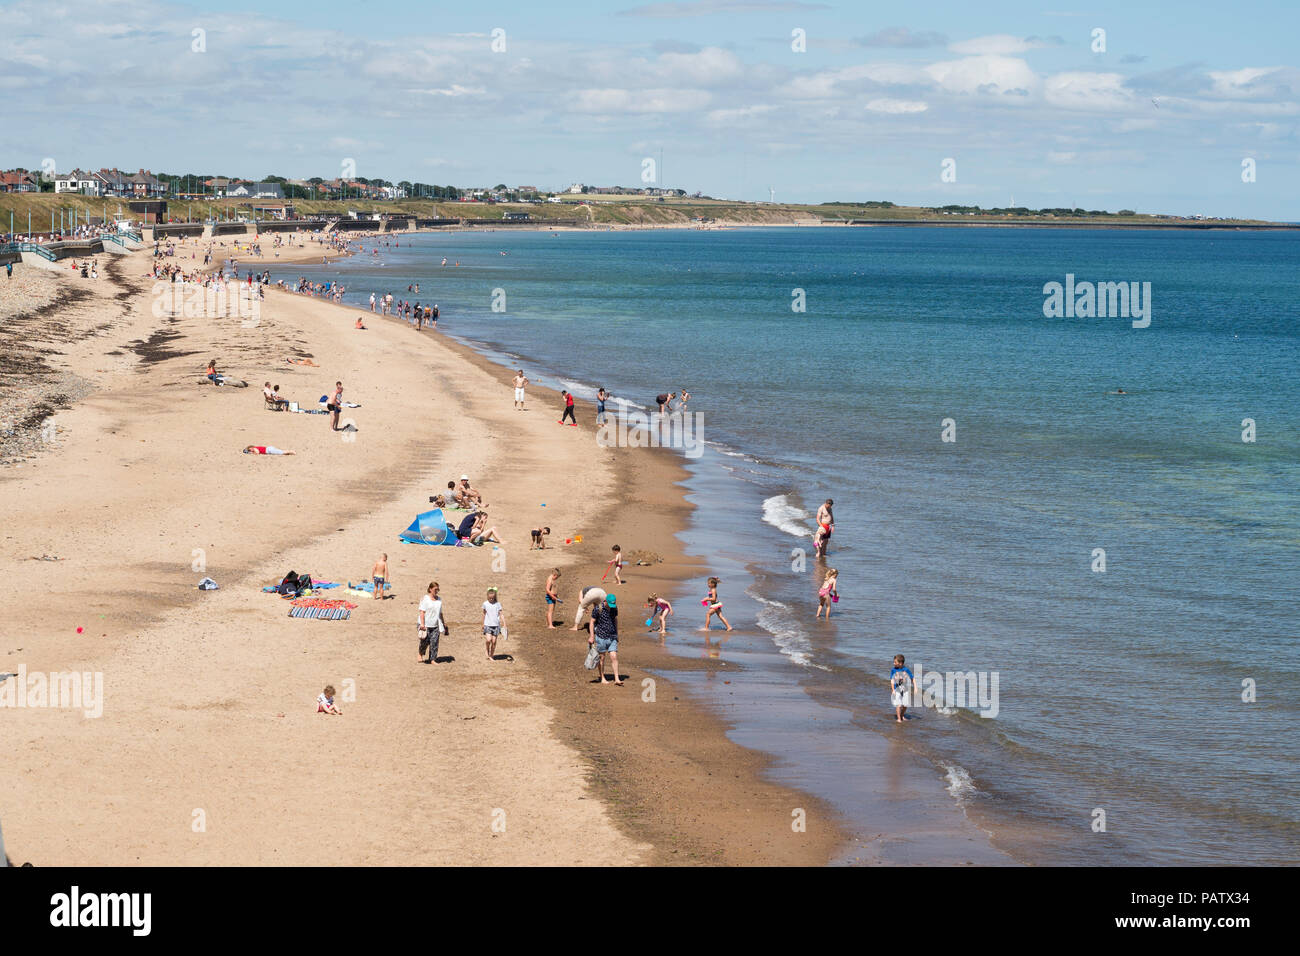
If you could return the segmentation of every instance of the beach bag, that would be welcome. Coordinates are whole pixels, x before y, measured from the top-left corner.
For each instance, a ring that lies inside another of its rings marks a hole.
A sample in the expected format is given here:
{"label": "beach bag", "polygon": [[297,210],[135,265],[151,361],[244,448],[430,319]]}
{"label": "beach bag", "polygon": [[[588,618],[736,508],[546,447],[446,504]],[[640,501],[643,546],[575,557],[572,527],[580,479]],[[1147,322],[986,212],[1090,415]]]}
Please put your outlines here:
{"label": "beach bag", "polygon": [[291,594],[296,596],[298,589],[298,575],[293,571],[289,571],[277,588],[278,594],[286,596]]}
{"label": "beach bag", "polygon": [[600,655],[594,644],[590,646],[584,665],[587,670],[595,669],[598,663]]}

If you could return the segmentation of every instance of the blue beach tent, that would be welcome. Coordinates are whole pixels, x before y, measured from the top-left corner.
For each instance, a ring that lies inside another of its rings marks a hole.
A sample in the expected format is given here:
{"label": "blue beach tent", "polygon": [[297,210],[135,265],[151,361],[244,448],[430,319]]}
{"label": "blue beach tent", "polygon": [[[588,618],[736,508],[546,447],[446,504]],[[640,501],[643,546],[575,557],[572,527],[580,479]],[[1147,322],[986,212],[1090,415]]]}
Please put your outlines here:
{"label": "blue beach tent", "polygon": [[448,525],[441,509],[435,509],[418,515],[407,529],[399,536],[401,540],[410,543],[428,545],[457,545],[457,540],[453,529]]}

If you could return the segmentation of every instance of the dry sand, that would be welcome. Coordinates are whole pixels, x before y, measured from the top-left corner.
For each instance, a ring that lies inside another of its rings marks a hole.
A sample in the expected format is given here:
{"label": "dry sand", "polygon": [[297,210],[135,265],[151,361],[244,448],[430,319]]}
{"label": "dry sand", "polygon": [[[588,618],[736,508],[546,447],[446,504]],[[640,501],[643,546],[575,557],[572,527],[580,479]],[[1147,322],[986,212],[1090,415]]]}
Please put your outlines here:
{"label": "dry sand", "polygon": [[[95,390],[55,416],[41,454],[4,468],[0,671],[102,673],[102,717],[67,708],[0,708],[7,748],[0,806],[10,858],[45,865],[200,864],[446,864],[825,863],[842,837],[831,814],[810,798],[762,779],[763,759],[729,742],[720,723],[658,675],[654,704],[643,699],[647,665],[675,667],[636,623],[643,594],[698,570],[685,565],[673,536],[688,508],[672,483],[681,474],[666,454],[646,449],[600,449],[588,428],[560,428],[547,394],[531,389],[529,412],[513,411],[507,373],[435,334],[367,314],[368,331],[354,330],[355,310],[270,291],[259,323],[153,315],[145,252],[109,260],[104,280],[60,317],[90,335],[31,319],[26,338],[51,337],[58,352],[44,357],[57,374],[78,375]],[[652,569],[629,568],[621,656],[630,679],[624,688],[594,686],[581,664],[586,636],[545,629],[541,581],[553,564],[565,568],[561,594],[571,615],[578,586],[597,579],[612,541],[666,558]],[[396,536],[446,483],[464,472],[484,492],[503,550],[400,545]],[[286,602],[259,590],[293,568],[333,582],[364,579],[379,552],[387,551],[394,586],[390,600],[359,599],[349,622],[290,619]],[[331,433],[327,417],[265,411],[259,387],[268,379],[309,408],[341,378],[356,433]],[[452,632],[441,644],[450,664],[417,664],[416,605],[430,579],[440,581]],[[479,607],[489,585],[499,587],[511,635],[497,650],[513,660],[485,659]],[[583,544],[530,552],[529,529],[551,525],[553,543],[581,533]],[[213,357],[250,388],[210,387],[201,369]],[[327,682],[339,687],[342,718],[316,715],[314,698]],[[248,443],[296,450],[294,457],[243,456]],[[808,810],[808,833],[791,831],[795,807]],[[311,355],[320,368],[290,367],[294,355]],[[217,592],[194,589],[204,574],[218,580]]]}

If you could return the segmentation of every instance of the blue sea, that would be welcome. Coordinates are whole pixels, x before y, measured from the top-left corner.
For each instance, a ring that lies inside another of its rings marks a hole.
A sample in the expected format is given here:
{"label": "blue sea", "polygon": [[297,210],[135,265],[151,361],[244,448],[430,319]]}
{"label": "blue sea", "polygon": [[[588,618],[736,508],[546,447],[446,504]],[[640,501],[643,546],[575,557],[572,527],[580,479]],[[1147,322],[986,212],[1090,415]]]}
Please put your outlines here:
{"label": "blue sea", "polygon": [[[700,634],[702,581],[672,597],[678,613],[668,646],[745,665],[736,679],[694,678],[732,723],[737,741],[773,753],[776,775],[826,797],[884,860],[1104,865],[1293,863],[1300,859],[1300,422],[1300,233],[833,227],[726,231],[445,233],[362,241],[363,254],[329,266],[290,266],[272,278],[340,279],[357,305],[378,292],[440,305],[439,329],[588,402],[598,385],[642,408],[662,392],[688,390],[707,446],[689,465],[697,518],[683,542],[719,575],[733,634]],[[1127,316],[1046,318],[1044,286],[1088,282],[1150,283],[1150,326],[1138,329]],[[894,654],[944,682],[906,725],[894,722],[887,680]],[[836,527],[824,563],[812,554],[813,513],[832,497]],[[813,619],[825,567],[840,571],[832,623]],[[950,851],[954,839],[992,848]]]}

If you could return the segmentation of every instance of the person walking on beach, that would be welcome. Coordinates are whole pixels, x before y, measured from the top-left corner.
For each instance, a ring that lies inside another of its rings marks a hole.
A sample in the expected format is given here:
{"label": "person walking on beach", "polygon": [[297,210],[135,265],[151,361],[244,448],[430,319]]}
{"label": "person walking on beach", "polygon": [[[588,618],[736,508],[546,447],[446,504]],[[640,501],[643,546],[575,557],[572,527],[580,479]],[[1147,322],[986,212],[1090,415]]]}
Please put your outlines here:
{"label": "person walking on beach", "polygon": [[548,629],[554,629],[562,626],[554,624],[553,617],[555,609],[560,601],[557,588],[561,572],[559,568],[554,568],[547,579],[545,587],[545,598]]}
{"label": "person walking on beach", "polygon": [[582,589],[578,608],[575,617],[575,621],[572,631],[579,631],[584,612],[606,599],[607,594],[601,587],[592,586]]}
{"label": "person walking on beach", "polygon": [[331,414],[331,427],[333,431],[339,431],[339,420],[342,404],[343,387],[341,381],[336,381],[336,386],[332,397],[327,404],[327,409]]}
{"label": "person walking on beach", "polygon": [[820,618],[824,608],[827,621],[831,614],[831,606],[833,602],[838,600],[837,585],[838,570],[831,568],[828,572],[818,593],[819,603],[816,617]]}
{"label": "person walking on beach", "polygon": [[380,557],[376,560],[372,568],[372,581],[374,589],[374,600],[381,600],[388,575],[387,558],[387,553],[381,553]]}
{"label": "person walking on beach", "polygon": [[373,291],[370,296],[369,305],[370,303],[370,311],[375,314],[376,310],[376,296]]}
{"label": "person walking on beach", "polygon": [[443,612],[443,603],[439,596],[439,583],[431,582],[419,605],[418,616],[419,645],[416,658],[426,663],[437,663],[437,658],[440,636],[447,631]]}
{"label": "person walking on beach", "polygon": [[707,607],[705,630],[709,630],[712,616],[716,614],[728,632],[733,629],[721,612],[723,605],[718,598],[717,589],[721,579],[717,577],[709,577],[708,582],[708,594],[702,603]]}
{"label": "person walking on beach", "polygon": [[906,711],[912,702],[912,695],[918,688],[912,672],[905,664],[905,658],[903,654],[898,654],[894,658],[889,680],[891,688],[891,704],[895,709],[896,721],[901,723],[910,718],[906,717]]}
{"label": "person walking on beach", "polygon": [[496,587],[488,588],[487,599],[483,604],[483,631],[487,658],[491,661],[495,661],[496,644],[505,626],[505,619],[503,609],[498,600],[498,591]]}
{"label": "person walking on beach", "polygon": [[833,500],[828,498],[819,508],[816,517],[818,527],[814,539],[815,554],[825,558],[829,539],[833,531]]}
{"label": "person walking on beach", "polygon": [[525,388],[529,384],[529,380],[525,376],[523,370],[519,369],[513,381],[514,393],[514,408],[517,410],[524,410],[525,396]]}
{"label": "person walking on beach", "polygon": [[572,394],[567,391],[562,391],[562,395],[565,400],[565,407],[561,419],[557,423],[566,424],[565,419],[569,419],[569,424],[576,426],[576,419],[574,416],[574,398]]}
{"label": "person walking on beach", "polygon": [[[623,687],[624,681],[619,671],[617,654],[618,646],[617,613],[616,597],[612,594],[606,596],[605,601],[594,605],[588,625],[589,635],[588,645],[593,645],[600,656],[598,666],[598,677],[602,686],[611,683]],[[613,675],[613,682],[605,680],[605,657],[609,657],[609,667]]]}
{"label": "person walking on beach", "polygon": [[596,422],[599,426],[605,424],[606,418],[606,403],[609,397],[606,388],[602,387],[597,391]]}

